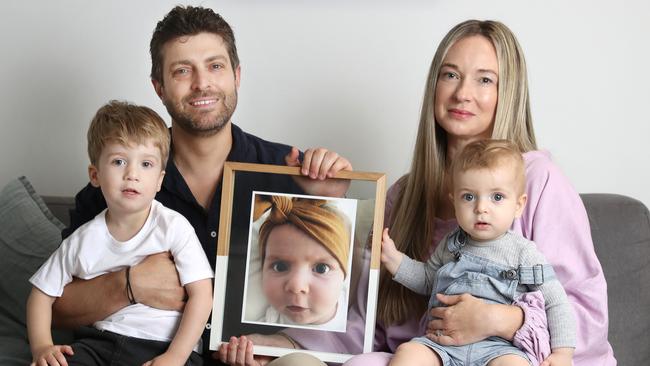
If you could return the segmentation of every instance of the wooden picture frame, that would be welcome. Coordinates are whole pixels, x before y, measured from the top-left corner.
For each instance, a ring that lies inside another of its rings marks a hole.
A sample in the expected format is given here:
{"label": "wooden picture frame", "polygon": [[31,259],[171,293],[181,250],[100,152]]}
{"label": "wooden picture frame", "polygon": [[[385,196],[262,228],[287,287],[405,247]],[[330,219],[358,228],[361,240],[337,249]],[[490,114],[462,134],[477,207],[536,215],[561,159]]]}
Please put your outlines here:
{"label": "wooden picture frame", "polygon": [[[224,167],[214,287],[214,296],[209,348],[216,351],[221,343],[227,343],[230,337],[254,333],[272,334],[287,328],[300,332],[304,327],[309,332],[323,332],[323,336],[331,332],[345,332],[345,329],[322,329],[311,324],[292,325],[260,322],[252,322],[243,315],[247,306],[245,289],[249,286],[247,281],[255,282],[250,268],[256,268],[251,261],[251,250],[258,245],[253,236],[255,219],[253,217],[255,197],[272,195],[293,197],[297,199],[326,201],[328,206],[336,204],[340,199],[333,197],[312,196],[290,192],[269,192],[263,187],[256,187],[254,182],[272,179],[288,179],[301,175],[298,167],[226,162]],[[363,338],[355,341],[362,347],[349,353],[338,353],[324,345],[319,349],[302,349],[298,351],[311,354],[324,362],[343,363],[355,354],[371,352],[374,338],[375,319],[379,279],[381,236],[370,233],[382,233],[385,199],[385,175],[381,173],[343,171],[325,181],[340,179],[350,180],[351,186],[344,200],[355,201],[354,217],[349,227],[353,228],[350,261],[346,277],[349,300],[345,310],[355,302],[355,306],[364,308],[365,314]],[[296,351],[297,349],[255,345],[254,354],[279,357]],[[347,316],[344,321],[347,327]]]}

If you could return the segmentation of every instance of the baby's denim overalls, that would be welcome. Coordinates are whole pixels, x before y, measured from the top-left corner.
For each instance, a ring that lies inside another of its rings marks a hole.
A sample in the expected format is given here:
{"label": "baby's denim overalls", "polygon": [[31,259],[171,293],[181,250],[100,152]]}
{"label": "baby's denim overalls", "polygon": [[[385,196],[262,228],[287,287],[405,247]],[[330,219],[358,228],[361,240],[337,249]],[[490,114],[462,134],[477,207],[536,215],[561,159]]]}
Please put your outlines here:
{"label": "baby's denim overalls", "polygon": [[[463,248],[467,239],[467,234],[460,228],[448,236],[447,247],[457,260],[445,264],[437,271],[429,304],[429,308],[443,306],[437,299],[435,293],[441,293],[451,295],[468,293],[488,303],[511,304],[517,295],[517,285],[522,284],[540,284],[555,277],[551,265],[513,268],[505,266],[467,252]],[[417,337],[412,340],[423,344],[436,351],[441,358],[444,366],[456,366],[485,365],[494,358],[508,354],[516,354],[529,361],[527,356],[510,342],[500,337],[490,337],[482,341],[462,346],[442,346],[424,337]]]}

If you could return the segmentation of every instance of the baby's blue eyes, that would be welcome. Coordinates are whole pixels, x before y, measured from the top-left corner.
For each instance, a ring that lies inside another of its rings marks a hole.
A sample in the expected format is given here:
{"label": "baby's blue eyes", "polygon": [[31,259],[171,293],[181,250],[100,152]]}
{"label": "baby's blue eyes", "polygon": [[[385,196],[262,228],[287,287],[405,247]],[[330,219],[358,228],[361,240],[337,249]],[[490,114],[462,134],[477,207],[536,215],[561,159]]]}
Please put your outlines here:
{"label": "baby's blue eyes", "polygon": [[286,262],[282,261],[277,261],[273,263],[272,263],[271,267],[273,271],[278,272],[284,272],[288,270],[289,268],[288,264]]}
{"label": "baby's blue eyes", "polygon": [[330,266],[324,263],[319,263],[314,266],[313,271],[319,274],[325,274],[329,272],[330,270]]}
{"label": "baby's blue eyes", "polygon": [[[475,195],[471,193],[463,193],[461,197],[463,201],[470,202],[475,201],[478,197]],[[490,200],[497,202],[503,201],[506,197],[501,193],[495,193],[489,196]]]}
{"label": "baby's blue eyes", "polygon": [[[290,267],[288,263],[284,261],[276,261],[271,264],[271,269],[275,272],[284,272],[289,271]],[[330,265],[323,263],[317,263],[312,269],[313,272],[320,274],[324,274],[328,273],[331,269]]]}

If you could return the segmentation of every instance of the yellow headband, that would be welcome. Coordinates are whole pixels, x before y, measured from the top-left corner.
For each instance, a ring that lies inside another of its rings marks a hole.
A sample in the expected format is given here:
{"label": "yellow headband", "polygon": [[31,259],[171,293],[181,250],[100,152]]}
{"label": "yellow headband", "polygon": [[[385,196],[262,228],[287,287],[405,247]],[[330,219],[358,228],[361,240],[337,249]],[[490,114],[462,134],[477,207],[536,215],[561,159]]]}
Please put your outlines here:
{"label": "yellow headband", "polygon": [[291,224],[308,235],[326,248],[337,260],[345,275],[347,275],[347,267],[350,243],[348,230],[344,219],[336,210],[326,205],[327,201],[283,196],[270,196],[271,202],[262,200],[259,195],[255,197],[254,216],[255,220],[270,208],[270,214],[259,230],[259,249],[263,265],[265,256],[266,243],[273,228],[285,224]]}

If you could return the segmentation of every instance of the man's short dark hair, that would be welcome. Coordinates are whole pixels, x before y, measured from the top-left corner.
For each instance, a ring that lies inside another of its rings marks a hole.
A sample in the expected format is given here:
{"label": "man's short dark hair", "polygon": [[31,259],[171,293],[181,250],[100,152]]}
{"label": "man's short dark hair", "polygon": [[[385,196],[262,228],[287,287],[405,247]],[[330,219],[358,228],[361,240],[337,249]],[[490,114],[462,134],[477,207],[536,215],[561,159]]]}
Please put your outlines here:
{"label": "man's short dark hair", "polygon": [[234,34],[228,23],[218,14],[208,8],[188,6],[176,6],[158,23],[154,31],[150,44],[150,52],[152,61],[151,76],[152,79],[161,83],[163,82],[162,74],[163,60],[162,49],[165,43],[182,36],[190,36],[205,32],[219,35],[223,40],[227,48],[233,71],[239,66],[239,61],[236,48]]}

